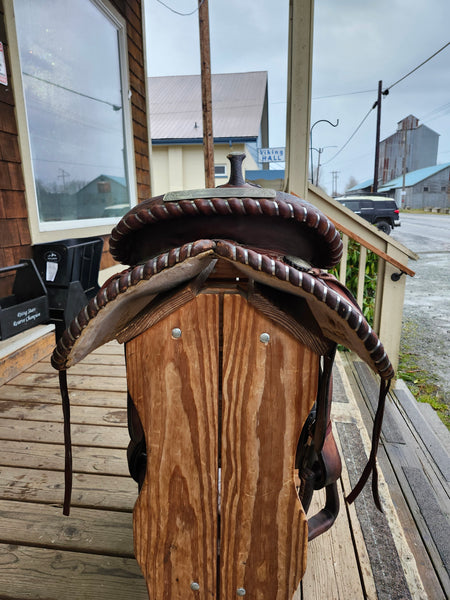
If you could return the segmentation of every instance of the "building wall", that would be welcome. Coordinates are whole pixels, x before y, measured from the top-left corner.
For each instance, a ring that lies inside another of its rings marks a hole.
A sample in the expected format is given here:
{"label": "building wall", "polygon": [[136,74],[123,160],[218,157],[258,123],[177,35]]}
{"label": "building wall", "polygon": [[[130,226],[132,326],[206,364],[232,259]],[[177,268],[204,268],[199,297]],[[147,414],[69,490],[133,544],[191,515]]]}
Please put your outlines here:
{"label": "building wall", "polygon": [[[196,189],[205,187],[203,154],[203,144],[189,145],[153,145],[152,154],[153,178],[152,187],[154,195],[159,195],[171,191],[186,189]],[[232,151],[246,152],[246,157],[244,164],[244,169],[259,169],[245,144],[235,144],[231,147],[227,144],[215,144],[214,151],[214,159],[215,165],[226,165],[226,177],[215,177],[215,185],[221,185],[227,182],[229,175],[229,162],[226,157]]]}
{"label": "building wall", "polygon": [[406,134],[406,172],[411,172],[415,170],[429,166],[435,165],[437,161],[438,145],[439,135],[425,125],[421,125],[414,129],[401,129],[384,140],[380,141],[379,172],[379,176],[383,184],[403,174],[403,160]]}
{"label": "building wall", "polygon": [[[21,155],[19,140],[17,116],[14,97],[14,82],[10,63],[18,58],[11,55],[11,47],[8,40],[3,0],[0,0],[0,40],[3,44],[6,58],[8,77],[8,87],[0,85],[0,267],[9,266],[18,262],[20,258],[31,257],[31,245],[45,239],[32,239],[32,229],[30,225],[30,204],[35,202],[34,190],[27,190],[23,173],[22,162],[27,159]],[[149,155],[149,136],[147,126],[146,95],[146,81],[144,69],[144,44],[141,14],[141,0],[110,0],[112,4],[127,22],[127,34],[129,81],[131,93],[131,107],[137,194],[138,203],[151,196],[151,189]],[[101,269],[115,264],[109,253],[109,233],[112,227],[106,225],[101,227],[77,229],[74,236],[74,230],[65,229],[50,233],[53,239],[102,235],[105,241]],[[9,275],[0,275],[0,297],[10,294],[14,274]]]}
{"label": "building wall", "polygon": [[[0,85],[0,250],[0,267],[11,266],[18,263],[21,258],[31,258],[31,239],[27,216],[27,210],[24,181],[19,146],[17,124],[15,114],[15,107],[11,77],[9,49],[5,26],[3,0],[0,0],[0,40],[3,44],[8,77],[8,87]],[[14,273],[4,275],[0,275],[0,298],[10,294],[14,277]]]}
{"label": "building wall", "polygon": [[[407,190],[406,205],[410,208],[421,208],[431,207],[446,208],[450,206],[449,200],[450,196],[450,168],[447,168],[421,182]],[[402,190],[395,190],[399,193]]]}
{"label": "building wall", "polygon": [[428,207],[435,208],[446,208],[450,207],[450,168],[447,168],[424,180],[413,186],[406,188],[405,200],[402,205],[402,191],[400,188],[395,190],[394,198],[398,206],[404,206],[411,209],[423,209]]}

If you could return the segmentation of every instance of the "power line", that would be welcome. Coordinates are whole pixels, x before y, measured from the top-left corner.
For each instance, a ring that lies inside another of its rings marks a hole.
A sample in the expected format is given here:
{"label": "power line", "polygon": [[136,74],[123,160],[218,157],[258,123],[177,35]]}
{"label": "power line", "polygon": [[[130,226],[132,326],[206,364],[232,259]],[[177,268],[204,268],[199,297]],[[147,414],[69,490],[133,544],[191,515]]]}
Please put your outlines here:
{"label": "power line", "polygon": [[85,94],[56,83],[29,73],[22,71],[23,75],[24,75],[37,80],[58,88],[80,96],[108,105],[112,107],[114,111],[118,111],[123,107],[105,100],[101,99]]}
{"label": "power line", "polygon": [[386,88],[385,92],[387,92],[391,89],[396,85],[408,77],[417,70],[424,65],[450,45],[450,41],[438,50],[432,55],[420,64],[394,83],[387,88]]}
{"label": "power line", "polygon": [[328,164],[342,152],[359,130],[363,124],[370,114],[373,109],[373,107],[372,106],[359,124],[355,130],[342,147],[336,152],[334,156],[325,163],[322,165],[324,166]]}
{"label": "power line", "polygon": [[[342,93],[320,96],[313,97],[310,99],[315,100],[332,98],[343,97],[353,95],[369,93],[372,93],[378,91],[375,89],[371,89],[369,90],[364,90]],[[287,104],[287,103],[286,99],[285,101],[277,101],[269,102],[269,104]]]}
{"label": "power line", "polygon": [[372,93],[378,91],[375,89],[371,89],[369,90],[364,90],[351,92],[336,94],[327,95],[323,96],[313,97],[312,100],[324,99],[337,97],[354,95],[368,93]]}
{"label": "power line", "polygon": [[166,8],[170,11],[180,16],[189,16],[197,12],[201,6],[205,0],[201,0],[201,1],[197,7],[193,10],[191,12],[185,13],[180,12],[174,9],[161,0],[157,0],[157,2],[164,6]]}

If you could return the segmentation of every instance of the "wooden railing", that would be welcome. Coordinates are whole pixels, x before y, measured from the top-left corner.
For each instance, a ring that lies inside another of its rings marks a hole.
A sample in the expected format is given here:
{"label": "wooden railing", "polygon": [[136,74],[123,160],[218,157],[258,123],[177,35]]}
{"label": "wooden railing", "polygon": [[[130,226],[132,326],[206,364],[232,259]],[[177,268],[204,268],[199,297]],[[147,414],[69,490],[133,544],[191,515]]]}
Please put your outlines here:
{"label": "wooden railing", "polygon": [[358,304],[362,306],[365,293],[365,274],[368,249],[378,255],[378,267],[376,284],[375,305],[372,327],[381,340],[395,369],[398,365],[404,297],[406,278],[410,276],[414,276],[414,272],[408,266],[408,259],[417,260],[417,255],[388,235],[384,234],[366,221],[316,187],[310,184],[308,188],[308,201],[316,206],[330,218],[341,233],[344,246],[344,251],[339,270],[339,278],[342,283],[346,283],[348,248],[349,238],[358,243],[360,247],[357,290],[356,297]]}

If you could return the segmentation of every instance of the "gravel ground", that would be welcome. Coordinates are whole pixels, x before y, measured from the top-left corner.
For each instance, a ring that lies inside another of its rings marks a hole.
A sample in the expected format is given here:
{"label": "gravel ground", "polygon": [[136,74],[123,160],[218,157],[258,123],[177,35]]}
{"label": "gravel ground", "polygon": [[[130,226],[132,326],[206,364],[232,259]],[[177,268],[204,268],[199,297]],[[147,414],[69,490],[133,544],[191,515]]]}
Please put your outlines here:
{"label": "gravel ground", "polygon": [[417,362],[436,382],[442,390],[445,403],[450,407],[450,278],[449,273],[445,268],[449,260],[445,254],[421,254],[419,261],[409,264],[416,272],[415,277],[406,283],[401,346],[415,352],[418,358]]}
{"label": "gravel ground", "polygon": [[437,221],[438,225],[434,227],[435,217],[429,219],[430,226],[419,232],[418,220],[424,221],[424,216],[402,216],[402,227],[392,233],[394,237],[419,255],[419,261],[410,261],[409,265],[417,274],[412,278],[408,277],[406,283],[401,347],[416,352],[418,365],[429,374],[442,391],[444,401],[450,408],[450,216],[444,215]]}

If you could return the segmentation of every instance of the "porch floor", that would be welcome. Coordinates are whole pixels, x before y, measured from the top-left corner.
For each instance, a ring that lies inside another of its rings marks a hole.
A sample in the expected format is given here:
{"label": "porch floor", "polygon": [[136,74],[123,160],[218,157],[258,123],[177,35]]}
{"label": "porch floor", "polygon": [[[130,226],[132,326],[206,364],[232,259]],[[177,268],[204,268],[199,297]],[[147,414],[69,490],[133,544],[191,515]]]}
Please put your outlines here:
{"label": "porch floor", "polygon": [[[45,357],[0,386],[0,599],[106,600],[147,599],[145,583],[133,554],[132,512],[138,489],[128,473],[125,450],[128,443],[125,370],[122,346],[111,342],[93,353],[67,373],[71,399],[74,470],[74,487],[70,517],[62,516],[64,448],[58,377]],[[434,414],[416,403],[399,381],[388,403],[379,452],[380,486],[384,515],[375,510],[370,489],[366,489],[351,507],[342,501],[362,472],[370,444],[373,410],[377,397],[377,383],[364,364],[349,353],[340,353],[335,364],[333,417],[335,436],[343,458],[343,471],[340,483],[341,511],[332,529],[309,544],[306,574],[294,599],[299,600],[428,598],[438,600],[450,595],[450,527],[449,523],[450,435]],[[321,503],[318,497],[311,511]]]}

